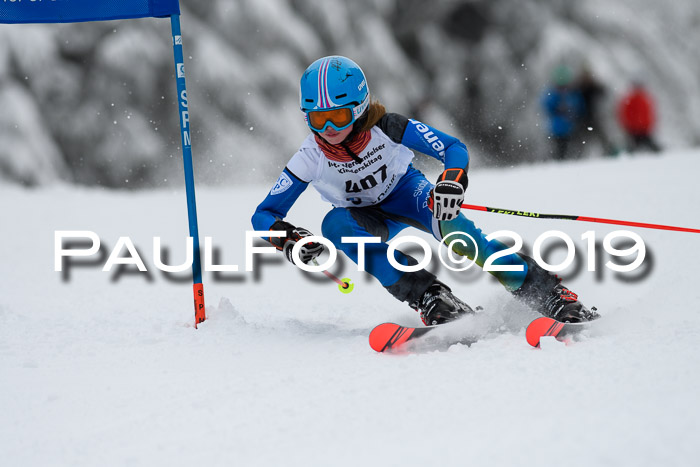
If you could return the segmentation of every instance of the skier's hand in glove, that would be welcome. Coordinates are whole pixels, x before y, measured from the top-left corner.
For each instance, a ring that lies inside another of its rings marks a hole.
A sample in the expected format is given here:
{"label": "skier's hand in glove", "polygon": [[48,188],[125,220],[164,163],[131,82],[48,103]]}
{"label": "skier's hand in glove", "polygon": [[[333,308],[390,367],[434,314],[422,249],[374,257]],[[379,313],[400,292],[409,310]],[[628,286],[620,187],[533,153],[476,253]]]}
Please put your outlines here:
{"label": "skier's hand in glove", "polygon": [[[314,235],[305,228],[294,228],[291,235],[287,237],[283,247],[283,251],[286,257],[290,262],[294,263],[292,256],[292,251],[297,242],[301,242],[304,237],[308,237]],[[324,247],[321,243],[315,242],[310,242],[301,246],[299,250],[299,259],[305,264],[307,264],[318,256],[324,251]]]}
{"label": "skier's hand in glove", "polygon": [[446,169],[439,178],[434,188],[430,191],[429,206],[432,211],[435,218],[439,220],[446,221],[455,219],[459,214],[464,198],[464,193],[468,184],[467,172],[463,169]]}
{"label": "skier's hand in glove", "polygon": [[[286,237],[271,237],[270,242],[277,248],[282,251],[287,259],[294,264],[292,256],[292,251],[295,245],[305,237],[314,235],[304,228],[294,226],[287,222],[278,220],[271,226],[270,230],[285,231]],[[324,251],[324,247],[321,243],[315,242],[309,242],[300,247],[299,253],[299,257],[302,262],[307,264],[318,256]]]}

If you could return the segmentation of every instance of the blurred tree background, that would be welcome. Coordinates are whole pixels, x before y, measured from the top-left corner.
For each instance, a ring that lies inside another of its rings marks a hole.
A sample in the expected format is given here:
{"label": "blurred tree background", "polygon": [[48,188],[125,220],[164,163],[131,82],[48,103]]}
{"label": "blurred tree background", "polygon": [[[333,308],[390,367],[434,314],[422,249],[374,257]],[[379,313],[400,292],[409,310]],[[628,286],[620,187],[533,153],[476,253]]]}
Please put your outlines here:
{"label": "blurred tree background", "polygon": [[[660,142],[670,149],[700,144],[700,48],[700,4],[695,0],[679,0],[666,4],[652,0],[446,0],[430,2],[414,0],[181,0],[184,43],[196,173],[199,184],[225,185],[275,179],[308,132],[298,107],[298,78],[309,63],[324,55],[339,54],[351,57],[362,66],[369,79],[370,91],[392,111],[416,118],[462,138],[470,149],[474,166],[500,166],[547,160],[550,153],[540,99],[555,67],[564,64],[575,74],[587,67],[608,90],[601,107],[601,120],[614,138],[621,138],[614,116],[616,101],[634,79],[644,81],[658,100]],[[49,25],[0,25],[0,179],[32,186],[59,181],[76,184],[134,188],[182,186],[180,143],[169,20],[148,19],[100,23]],[[603,148],[589,144],[583,157],[603,157]]]}

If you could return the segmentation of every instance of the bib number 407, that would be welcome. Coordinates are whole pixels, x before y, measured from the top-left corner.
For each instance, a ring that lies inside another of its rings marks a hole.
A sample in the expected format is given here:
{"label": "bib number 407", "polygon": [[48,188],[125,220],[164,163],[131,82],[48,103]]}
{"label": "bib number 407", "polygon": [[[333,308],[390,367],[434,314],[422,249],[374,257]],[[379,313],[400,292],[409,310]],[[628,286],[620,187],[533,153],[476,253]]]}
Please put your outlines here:
{"label": "bib number 407", "polygon": [[[376,187],[380,183],[384,182],[387,178],[387,165],[383,165],[371,174],[363,178],[358,181],[348,180],[345,183],[346,193],[356,193]],[[379,182],[377,179],[379,176]]]}

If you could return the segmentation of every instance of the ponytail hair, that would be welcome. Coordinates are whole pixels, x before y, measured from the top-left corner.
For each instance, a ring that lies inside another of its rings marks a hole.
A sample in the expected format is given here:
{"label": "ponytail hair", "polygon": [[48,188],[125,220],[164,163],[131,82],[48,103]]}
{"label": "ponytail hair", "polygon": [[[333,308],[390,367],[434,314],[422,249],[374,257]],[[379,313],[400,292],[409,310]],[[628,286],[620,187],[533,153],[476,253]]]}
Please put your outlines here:
{"label": "ponytail hair", "polygon": [[361,118],[361,121],[358,121],[359,124],[357,130],[359,132],[372,130],[370,129],[376,125],[381,118],[386,114],[386,110],[383,104],[378,100],[372,97],[370,103],[365,113]]}

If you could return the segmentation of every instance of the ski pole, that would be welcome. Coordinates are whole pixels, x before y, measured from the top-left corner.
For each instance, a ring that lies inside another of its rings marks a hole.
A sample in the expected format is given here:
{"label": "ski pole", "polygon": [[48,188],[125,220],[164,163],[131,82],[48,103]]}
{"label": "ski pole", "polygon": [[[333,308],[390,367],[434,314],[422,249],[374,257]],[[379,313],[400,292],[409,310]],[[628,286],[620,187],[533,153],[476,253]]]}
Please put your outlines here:
{"label": "ski pole", "polygon": [[[329,278],[338,284],[338,289],[339,287],[340,292],[347,294],[353,291],[354,285],[349,278],[340,279],[328,271],[324,269],[323,273]],[[311,260],[315,266],[320,266],[315,258]]]}
{"label": "ski pole", "polygon": [[608,219],[573,215],[545,214],[521,211],[466,204],[462,204],[461,207],[466,209],[518,216],[531,218],[568,220],[590,222],[628,226],[653,229],[676,231],[695,233],[700,233],[700,229],[654,224]]}

